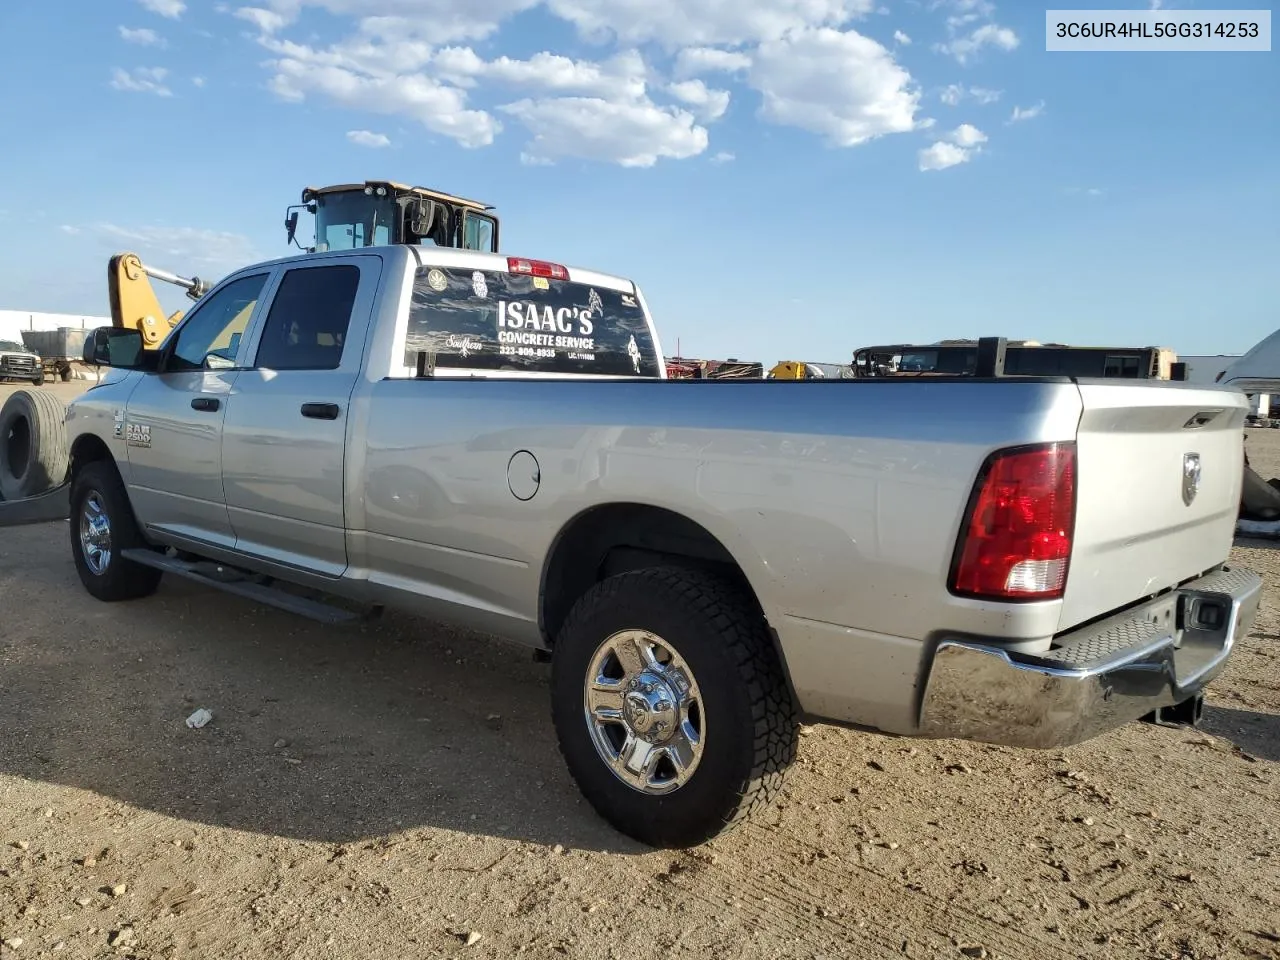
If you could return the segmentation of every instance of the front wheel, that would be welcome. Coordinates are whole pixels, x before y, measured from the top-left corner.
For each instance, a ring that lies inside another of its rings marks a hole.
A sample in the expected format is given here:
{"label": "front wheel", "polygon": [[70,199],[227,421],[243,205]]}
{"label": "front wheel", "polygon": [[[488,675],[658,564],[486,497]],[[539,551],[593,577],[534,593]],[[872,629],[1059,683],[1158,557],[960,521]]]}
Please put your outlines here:
{"label": "front wheel", "polygon": [[721,577],[682,568],[664,567],[622,573],[598,584],[578,601],[556,640],[552,668],[553,717],[562,754],[583,795],[617,830],[654,847],[681,847],[699,844],[737,825],[776,796],[795,755],[798,735],[797,712],[761,613],[748,595]]}
{"label": "front wheel", "polygon": [[162,576],[161,571],[126,559],[121,554],[123,550],[146,546],[119,475],[112,462],[99,461],[88,464],[75,474],[70,491],[70,541],[76,569],[84,587],[98,600],[113,601],[136,599],[155,593]]}

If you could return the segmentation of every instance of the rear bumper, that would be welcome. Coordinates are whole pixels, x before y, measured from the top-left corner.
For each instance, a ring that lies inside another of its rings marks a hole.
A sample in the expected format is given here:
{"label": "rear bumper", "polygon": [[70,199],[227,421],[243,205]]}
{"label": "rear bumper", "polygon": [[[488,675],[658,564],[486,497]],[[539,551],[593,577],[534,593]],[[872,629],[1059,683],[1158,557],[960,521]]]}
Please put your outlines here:
{"label": "rear bumper", "polygon": [[1149,714],[1195,697],[1223,669],[1237,640],[1250,631],[1261,599],[1262,578],[1248,569],[1224,567],[1153,601],[1062,636],[1054,649],[1039,655],[1018,654],[972,640],[944,640],[935,650],[922,702],[919,734],[926,737],[965,739],[1019,747],[1052,748],[1078,743]]}

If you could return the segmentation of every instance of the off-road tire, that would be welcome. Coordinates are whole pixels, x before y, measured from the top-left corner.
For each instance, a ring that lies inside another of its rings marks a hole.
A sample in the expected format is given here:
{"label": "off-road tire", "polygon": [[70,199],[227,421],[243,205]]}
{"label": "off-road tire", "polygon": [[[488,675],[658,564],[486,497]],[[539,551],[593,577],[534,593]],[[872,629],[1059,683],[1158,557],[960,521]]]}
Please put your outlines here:
{"label": "off-road tire", "polygon": [[[702,571],[673,567],[657,567],[618,574],[597,584],[576,602],[554,642],[552,669],[552,713],[562,755],[581,792],[599,814],[622,833],[653,847],[685,847],[697,845],[736,827],[777,796],[795,756],[798,742],[798,712],[764,619],[753,598],[726,579]],[[700,689],[707,733],[700,762],[687,782],[669,794],[654,796],[632,788],[614,775],[592,742],[584,709],[584,683],[594,652],[607,637],[631,628],[648,631],[674,646],[689,666]]]}
{"label": "off-road tire", "polygon": [[[126,559],[120,554],[123,550],[147,547],[123,483],[114,464],[108,461],[93,461],[77,471],[72,481],[70,495],[69,532],[73,557],[80,580],[88,592],[99,600],[109,602],[138,599],[156,592],[162,577],[162,571]],[[87,562],[81,539],[81,521],[86,501],[95,493],[110,523],[111,539],[111,556],[103,572],[95,573]]]}
{"label": "off-road tire", "polygon": [[66,406],[56,396],[43,392],[20,390],[11,395],[0,409],[0,499],[15,500],[42,494],[64,482],[68,472],[69,459],[67,434],[65,424]]}

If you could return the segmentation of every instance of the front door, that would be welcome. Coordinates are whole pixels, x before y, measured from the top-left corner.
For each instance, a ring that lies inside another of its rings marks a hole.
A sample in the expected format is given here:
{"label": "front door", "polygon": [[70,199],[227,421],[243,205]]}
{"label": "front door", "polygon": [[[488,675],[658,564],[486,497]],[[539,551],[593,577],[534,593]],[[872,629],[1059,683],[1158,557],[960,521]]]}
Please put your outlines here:
{"label": "front door", "polygon": [[221,469],[222,428],[228,399],[237,376],[236,358],[241,340],[270,276],[269,270],[237,278],[201,298],[163,349],[160,372],[144,375],[131,394],[116,428],[127,444],[129,494],[139,521],[150,528],[229,547],[234,540],[223,496]]}
{"label": "front door", "polygon": [[252,349],[255,356],[235,382],[227,407],[222,446],[222,473],[231,526],[236,533],[236,550],[331,577],[340,576],[347,567],[344,479],[349,403],[362,363],[365,338],[381,268],[379,255],[355,255],[293,266],[283,272]]}

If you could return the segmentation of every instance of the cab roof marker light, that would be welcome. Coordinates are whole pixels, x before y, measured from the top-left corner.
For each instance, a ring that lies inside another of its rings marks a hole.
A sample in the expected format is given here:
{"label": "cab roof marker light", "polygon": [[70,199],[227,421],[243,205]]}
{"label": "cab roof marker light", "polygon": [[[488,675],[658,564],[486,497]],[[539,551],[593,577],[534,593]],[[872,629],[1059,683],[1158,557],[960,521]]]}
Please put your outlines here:
{"label": "cab roof marker light", "polygon": [[570,279],[567,268],[559,264],[538,260],[514,257],[507,257],[508,272],[563,280]]}

